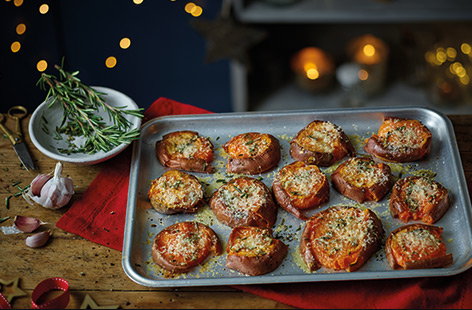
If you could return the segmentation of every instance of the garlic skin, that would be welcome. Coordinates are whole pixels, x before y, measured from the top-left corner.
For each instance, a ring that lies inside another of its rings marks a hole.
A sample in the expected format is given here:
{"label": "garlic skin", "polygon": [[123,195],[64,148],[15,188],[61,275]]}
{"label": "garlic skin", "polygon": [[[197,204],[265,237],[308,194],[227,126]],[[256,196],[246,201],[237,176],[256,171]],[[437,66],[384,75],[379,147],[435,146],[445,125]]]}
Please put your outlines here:
{"label": "garlic skin", "polygon": [[[44,182],[47,178],[43,175],[39,175],[34,179],[28,192],[28,196],[35,202],[48,209],[58,209],[66,205],[70,200],[74,192],[72,179],[66,177],[62,177],[62,163],[58,162],[55,167],[54,176]],[[37,195],[39,186],[42,185],[39,191],[39,195]]]}
{"label": "garlic skin", "polygon": [[25,242],[28,247],[35,248],[40,247],[46,244],[50,237],[51,233],[50,231],[44,231],[32,235],[26,238],[25,241]]}

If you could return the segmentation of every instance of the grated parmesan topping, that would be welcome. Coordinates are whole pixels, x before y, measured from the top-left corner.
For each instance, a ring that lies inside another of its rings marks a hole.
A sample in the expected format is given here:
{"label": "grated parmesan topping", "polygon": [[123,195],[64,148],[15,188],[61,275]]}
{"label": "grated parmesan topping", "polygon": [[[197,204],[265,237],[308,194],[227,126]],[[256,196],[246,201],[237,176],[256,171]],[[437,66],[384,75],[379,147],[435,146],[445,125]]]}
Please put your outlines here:
{"label": "grated parmesan topping", "polygon": [[437,192],[439,188],[437,183],[427,178],[420,177],[409,180],[407,185],[406,192],[406,202],[408,205],[410,210],[414,211],[418,209],[419,205],[423,202],[428,202],[432,203],[437,197]]}
{"label": "grated parmesan topping", "polygon": [[419,259],[427,257],[431,254],[440,249],[442,242],[439,238],[435,236],[432,232],[427,229],[417,228],[418,229],[409,230],[405,229],[400,231],[394,235],[394,240],[399,246],[408,259]]}
{"label": "grated parmesan topping", "polygon": [[249,227],[241,231],[243,236],[239,236],[233,240],[233,242],[230,246],[229,252],[234,253],[243,252],[247,254],[260,255],[265,255],[270,248],[270,246],[272,243],[273,239],[270,235],[268,229],[263,229],[256,227]]}
{"label": "grated parmesan topping", "polygon": [[211,147],[209,142],[206,138],[200,137],[193,133],[184,132],[177,135],[173,135],[168,138],[168,145],[167,149],[169,153],[181,158],[193,158],[198,152],[202,151],[206,148]]}
{"label": "grated parmesan topping", "polygon": [[288,166],[281,170],[279,175],[281,176],[280,183],[287,193],[293,196],[309,196],[312,192],[316,185],[323,182],[326,178],[322,172],[318,168],[314,166],[310,166],[298,167],[295,169],[286,169],[292,167]]}
{"label": "grated parmesan topping", "polygon": [[408,148],[412,149],[421,148],[425,141],[424,139],[425,135],[429,135],[429,132],[420,123],[415,126],[408,125],[407,121],[408,122],[418,122],[410,119],[409,121],[395,119],[391,121],[394,123],[393,128],[391,127],[385,132],[380,135],[382,139],[382,143],[385,148],[393,150],[403,150]]}
{"label": "grated parmesan topping", "polygon": [[341,133],[339,127],[330,122],[327,121],[323,122],[314,122],[310,123],[307,127],[302,130],[295,139],[295,142],[305,148],[311,151],[318,152],[328,153],[332,152],[341,139]]}
{"label": "grated parmesan topping", "polygon": [[198,234],[198,229],[197,232],[189,231],[181,231],[177,229],[171,233],[173,235],[169,238],[169,242],[167,242],[161,247],[160,252],[165,253],[169,256],[174,258],[172,263],[178,263],[185,266],[189,261],[197,259],[199,254],[200,250],[205,248],[207,240]]}
{"label": "grated parmesan topping", "polygon": [[257,183],[248,181],[245,179],[238,179],[222,187],[218,191],[220,199],[222,199],[227,208],[225,210],[238,218],[244,218],[248,216],[250,212],[258,209],[258,208],[266,203],[266,193],[264,187]]}
{"label": "grated parmesan topping", "polygon": [[366,160],[359,158],[351,158],[342,169],[343,180],[344,179],[349,183],[357,187],[369,187],[375,184],[382,184],[388,182],[389,178],[389,175],[383,171],[383,169],[377,166],[375,162],[371,160]]}
{"label": "grated parmesan topping", "polygon": [[180,172],[171,173],[167,172],[158,179],[153,181],[151,189],[151,196],[162,204],[163,204],[170,208],[179,208],[184,206],[193,205],[203,198],[203,191],[199,182],[191,178],[187,177]]}
{"label": "grated parmesan topping", "polygon": [[368,243],[372,242],[375,237],[374,221],[368,215],[367,210],[359,212],[359,210],[354,208],[350,208],[346,209],[339,209],[334,212],[330,212],[325,215],[328,219],[322,219],[328,221],[326,233],[314,239],[317,244],[322,246],[327,251],[329,255],[335,255],[344,251],[348,248],[353,248],[357,249],[366,247]]}
{"label": "grated parmesan topping", "polygon": [[231,156],[240,157],[256,156],[264,153],[269,147],[271,141],[267,134],[253,133],[247,133],[245,134],[241,134],[231,139],[227,145],[227,151]]}

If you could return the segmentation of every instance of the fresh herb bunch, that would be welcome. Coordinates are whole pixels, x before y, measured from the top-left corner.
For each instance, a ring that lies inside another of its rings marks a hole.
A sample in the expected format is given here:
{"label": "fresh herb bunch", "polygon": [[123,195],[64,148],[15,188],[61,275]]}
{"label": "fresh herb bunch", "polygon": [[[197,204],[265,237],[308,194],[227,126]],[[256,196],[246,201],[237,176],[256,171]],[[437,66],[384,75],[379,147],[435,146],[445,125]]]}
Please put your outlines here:
{"label": "fresh herb bunch", "polygon": [[[106,103],[102,97],[105,94],[97,91],[81,82],[81,80],[77,77],[79,70],[72,73],[66,72],[60,65],[54,65],[59,73],[59,77],[43,73],[37,83],[41,89],[47,90],[46,101],[50,101],[48,107],[58,104],[63,108],[64,114],[61,125],[56,127],[56,135],[55,139],[63,139],[62,134],[66,134],[69,148],[58,148],[59,152],[68,154],[75,153],[84,153],[93,154],[101,150],[106,152],[123,143],[128,143],[138,138],[140,133],[138,129],[129,130],[132,123],[125,117],[125,114],[143,118],[142,109],[132,110],[126,110],[125,107],[113,107]],[[106,111],[113,125],[107,124],[104,120],[97,112],[100,108]],[[85,143],[79,146],[73,142],[75,137],[83,136],[85,139]]]}

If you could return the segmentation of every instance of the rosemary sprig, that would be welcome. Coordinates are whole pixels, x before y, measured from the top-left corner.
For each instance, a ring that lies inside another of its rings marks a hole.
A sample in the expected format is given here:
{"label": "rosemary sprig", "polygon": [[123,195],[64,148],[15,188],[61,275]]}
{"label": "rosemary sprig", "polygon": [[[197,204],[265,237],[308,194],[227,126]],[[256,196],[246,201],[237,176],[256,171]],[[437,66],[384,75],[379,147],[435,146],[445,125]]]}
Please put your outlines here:
{"label": "rosemary sprig", "polygon": [[[59,77],[43,73],[37,83],[42,90],[47,90],[46,100],[49,101],[48,108],[58,103],[62,108],[64,113],[62,121],[60,125],[56,127],[56,131],[55,140],[59,139],[64,133],[67,137],[68,148],[58,148],[59,152],[68,154],[75,153],[84,153],[91,154],[101,151],[107,152],[119,145],[123,143],[128,143],[138,138],[140,133],[138,129],[129,130],[131,123],[124,115],[130,115],[143,118],[142,109],[132,110],[126,110],[125,107],[114,107],[106,103],[101,96],[106,94],[97,91],[81,82],[78,77],[79,71],[71,72],[66,72],[60,65],[54,65],[59,73]],[[105,110],[112,125],[106,123],[103,118],[96,112],[100,109]],[[84,136],[85,141],[81,146],[74,143],[75,137]]]}

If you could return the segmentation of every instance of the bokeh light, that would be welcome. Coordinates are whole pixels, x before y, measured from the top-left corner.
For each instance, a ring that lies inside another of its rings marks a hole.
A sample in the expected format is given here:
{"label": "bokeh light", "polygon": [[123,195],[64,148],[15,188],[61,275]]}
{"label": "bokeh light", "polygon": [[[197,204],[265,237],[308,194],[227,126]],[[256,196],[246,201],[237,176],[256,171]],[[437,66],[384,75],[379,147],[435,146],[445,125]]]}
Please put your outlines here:
{"label": "bokeh light", "polygon": [[368,72],[366,70],[362,69],[358,71],[358,78],[363,81],[367,80],[369,76]]}
{"label": "bokeh light", "polygon": [[14,0],[14,5],[18,7],[19,7],[23,4],[23,0]]}
{"label": "bokeh light", "polygon": [[144,0],[133,0],[133,3],[138,4],[136,5],[142,4]]}
{"label": "bokeh light", "polygon": [[470,44],[466,43],[462,43],[460,47],[463,54],[468,55],[472,52],[472,48]]}
{"label": "bokeh light", "polygon": [[16,33],[19,35],[21,35],[25,33],[26,29],[26,25],[22,23],[21,23],[17,25],[16,28]]}
{"label": "bokeh light", "polygon": [[185,6],[184,8],[185,12],[189,13],[190,15],[193,9],[194,9],[196,5],[192,2],[188,2]]}
{"label": "bokeh light", "polygon": [[39,12],[42,14],[46,14],[49,10],[49,8],[48,4],[42,4],[39,8]]}
{"label": "bokeh light", "polygon": [[126,49],[130,47],[131,44],[131,40],[129,38],[125,37],[120,40],[119,45],[122,49]]}
{"label": "bokeh light", "polygon": [[21,48],[21,43],[17,41],[16,41],[12,43],[10,47],[11,51],[14,53],[18,52]]}
{"label": "bokeh light", "polygon": [[114,68],[116,66],[117,62],[117,61],[116,57],[112,56],[109,57],[105,60],[105,64],[107,68]]}
{"label": "bokeh light", "polygon": [[47,69],[48,65],[47,61],[43,60],[42,60],[38,61],[38,62],[36,66],[38,71],[41,72],[45,71]]}
{"label": "bokeh light", "polygon": [[201,15],[203,11],[203,8],[197,5],[192,9],[191,14],[192,16],[197,17]]}

